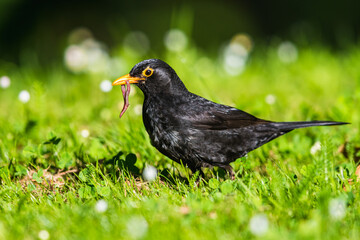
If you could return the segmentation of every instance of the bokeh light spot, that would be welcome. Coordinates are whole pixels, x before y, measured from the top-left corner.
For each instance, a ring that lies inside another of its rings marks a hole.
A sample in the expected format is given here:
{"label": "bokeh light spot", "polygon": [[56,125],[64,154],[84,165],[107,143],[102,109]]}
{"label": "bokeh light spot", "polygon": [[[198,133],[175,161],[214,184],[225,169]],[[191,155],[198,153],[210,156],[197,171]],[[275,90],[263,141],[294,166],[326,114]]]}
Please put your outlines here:
{"label": "bokeh light spot", "polygon": [[148,165],[144,168],[143,172],[142,177],[143,175],[144,180],[149,181],[154,181],[156,179],[157,175],[157,170],[154,166]]}
{"label": "bokeh light spot", "polygon": [[222,54],[223,64],[224,70],[230,75],[238,75],[242,73],[244,71],[248,57],[249,53],[252,49],[252,43],[251,39],[248,35],[244,34],[238,34],[233,37],[228,45],[226,45],[224,49]]}
{"label": "bokeh light spot", "polygon": [[100,87],[101,91],[106,92],[110,92],[112,89],[112,85],[111,81],[107,80],[104,80],[100,83]]}
{"label": "bokeh light spot", "polygon": [[270,105],[273,105],[276,101],[276,96],[272,94],[270,94],[265,97],[265,102]]}
{"label": "bokeh light spot", "polygon": [[23,90],[19,93],[18,97],[21,102],[26,103],[30,100],[30,94],[27,90]]}
{"label": "bokeh light spot", "polygon": [[266,215],[264,214],[259,214],[255,215],[250,219],[249,228],[252,234],[256,235],[257,236],[261,236],[265,234],[268,231],[269,225],[268,219]]}
{"label": "bokeh light spot", "polygon": [[97,202],[95,205],[95,211],[101,213],[105,212],[108,208],[108,203],[104,200],[102,199],[98,201]]}
{"label": "bokeh light spot", "polygon": [[131,237],[136,239],[141,238],[145,236],[148,230],[148,224],[146,220],[143,216],[132,216],[127,222],[126,226],[128,233]]}
{"label": "bokeh light spot", "polygon": [[38,235],[39,239],[44,240],[45,240],[49,239],[50,235],[48,231],[44,230],[40,230],[42,231],[39,231]]}
{"label": "bokeh light spot", "polygon": [[331,199],[329,203],[329,207],[328,208],[330,216],[334,219],[339,220],[343,219],[346,213],[346,203],[343,199],[339,198],[334,198],[336,199]]}
{"label": "bokeh light spot", "polygon": [[11,81],[9,77],[7,76],[2,76],[0,79],[0,87],[4,89],[9,87],[11,83]]}
{"label": "bokeh light spot", "polygon": [[84,139],[85,138],[89,137],[90,133],[88,129],[85,129],[81,130],[81,135]]}
{"label": "bokeh light spot", "polygon": [[298,52],[296,46],[292,43],[288,41],[287,41],[280,44],[277,51],[278,56],[281,62],[286,63],[291,63],[296,61],[298,57]]}
{"label": "bokeh light spot", "polygon": [[187,37],[184,32],[178,29],[170,29],[165,35],[164,42],[167,49],[174,52],[179,52],[185,49],[187,45],[188,41]]}

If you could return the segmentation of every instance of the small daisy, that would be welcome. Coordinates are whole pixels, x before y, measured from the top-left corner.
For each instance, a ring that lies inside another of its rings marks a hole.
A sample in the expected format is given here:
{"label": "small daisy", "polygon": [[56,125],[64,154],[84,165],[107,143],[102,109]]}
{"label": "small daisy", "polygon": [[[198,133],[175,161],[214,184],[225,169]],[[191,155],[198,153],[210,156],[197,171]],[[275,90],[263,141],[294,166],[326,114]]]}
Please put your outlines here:
{"label": "small daisy", "polygon": [[148,230],[148,224],[146,220],[143,216],[132,216],[127,222],[126,227],[129,235],[133,238],[141,238],[145,236]]}
{"label": "small daisy", "polygon": [[81,135],[84,139],[85,138],[89,137],[90,133],[88,129],[84,129],[81,131]]}
{"label": "small daisy", "polygon": [[11,83],[10,78],[7,76],[2,76],[0,79],[0,87],[4,89],[9,87]]}
{"label": "small daisy", "polygon": [[156,179],[157,175],[157,170],[154,166],[148,165],[144,168],[142,175],[145,181],[154,181]]}
{"label": "small daisy", "polygon": [[18,97],[21,102],[26,103],[30,100],[30,94],[27,90],[23,90],[19,93]]}
{"label": "small daisy", "polygon": [[41,230],[38,234],[39,239],[44,240],[45,240],[49,239],[50,235],[48,231],[44,230]]}
{"label": "small daisy", "polygon": [[330,200],[328,209],[330,216],[334,219],[339,220],[343,219],[346,213],[346,203],[343,199],[337,198]]}
{"label": "small daisy", "polygon": [[316,141],[312,147],[311,146],[310,152],[313,156],[314,155],[321,150],[321,143],[318,141]]}
{"label": "small daisy", "polygon": [[101,213],[105,212],[108,208],[108,203],[104,200],[102,199],[98,201],[97,202],[95,206],[95,211]]}
{"label": "small daisy", "polygon": [[106,92],[110,92],[112,89],[112,83],[108,80],[104,80],[100,83],[100,87],[101,91]]}
{"label": "small daisy", "polygon": [[268,231],[269,225],[268,219],[266,215],[264,214],[256,214],[258,215],[254,215],[250,220],[249,226],[251,233],[257,236],[261,236],[265,234]]}

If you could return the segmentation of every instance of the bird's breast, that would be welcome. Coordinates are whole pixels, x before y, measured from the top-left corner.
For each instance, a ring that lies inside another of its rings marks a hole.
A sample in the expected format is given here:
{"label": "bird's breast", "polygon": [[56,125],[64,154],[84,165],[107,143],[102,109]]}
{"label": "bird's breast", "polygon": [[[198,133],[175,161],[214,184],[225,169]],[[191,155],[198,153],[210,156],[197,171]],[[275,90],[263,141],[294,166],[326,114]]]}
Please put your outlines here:
{"label": "bird's breast", "polygon": [[152,145],[162,152],[167,151],[170,158],[175,158],[175,152],[178,151],[177,147],[182,145],[183,140],[182,135],[179,130],[179,119],[174,118],[176,110],[168,106],[167,107],[160,104],[155,105],[155,103],[144,103],[143,112],[143,122],[151,140]]}

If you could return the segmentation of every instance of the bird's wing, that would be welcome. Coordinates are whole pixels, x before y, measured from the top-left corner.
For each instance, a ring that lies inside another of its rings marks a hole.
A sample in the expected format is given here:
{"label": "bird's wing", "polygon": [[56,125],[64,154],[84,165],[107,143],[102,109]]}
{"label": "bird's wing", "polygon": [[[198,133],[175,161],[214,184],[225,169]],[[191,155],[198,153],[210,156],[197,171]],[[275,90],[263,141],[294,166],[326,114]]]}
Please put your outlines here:
{"label": "bird's wing", "polygon": [[198,128],[217,130],[229,129],[240,128],[263,123],[266,123],[267,121],[259,119],[245,112],[240,110],[234,111],[228,113],[218,112],[213,112],[202,115],[200,118],[195,117],[192,125]]}
{"label": "bird's wing", "polygon": [[270,122],[256,117],[241,110],[224,105],[218,104],[208,101],[202,104],[194,110],[194,108],[182,116],[182,118],[190,123],[194,127],[198,129],[217,130],[230,129],[246,127],[248,126],[262,124]]}

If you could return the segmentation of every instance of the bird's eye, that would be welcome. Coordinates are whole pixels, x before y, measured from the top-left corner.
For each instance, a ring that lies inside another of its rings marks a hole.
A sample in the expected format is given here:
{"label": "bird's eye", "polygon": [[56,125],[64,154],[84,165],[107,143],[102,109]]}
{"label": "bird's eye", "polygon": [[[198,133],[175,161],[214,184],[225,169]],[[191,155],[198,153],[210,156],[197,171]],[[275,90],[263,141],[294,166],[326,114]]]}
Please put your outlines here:
{"label": "bird's eye", "polygon": [[153,69],[149,67],[147,67],[142,73],[144,76],[149,77],[153,74]]}

